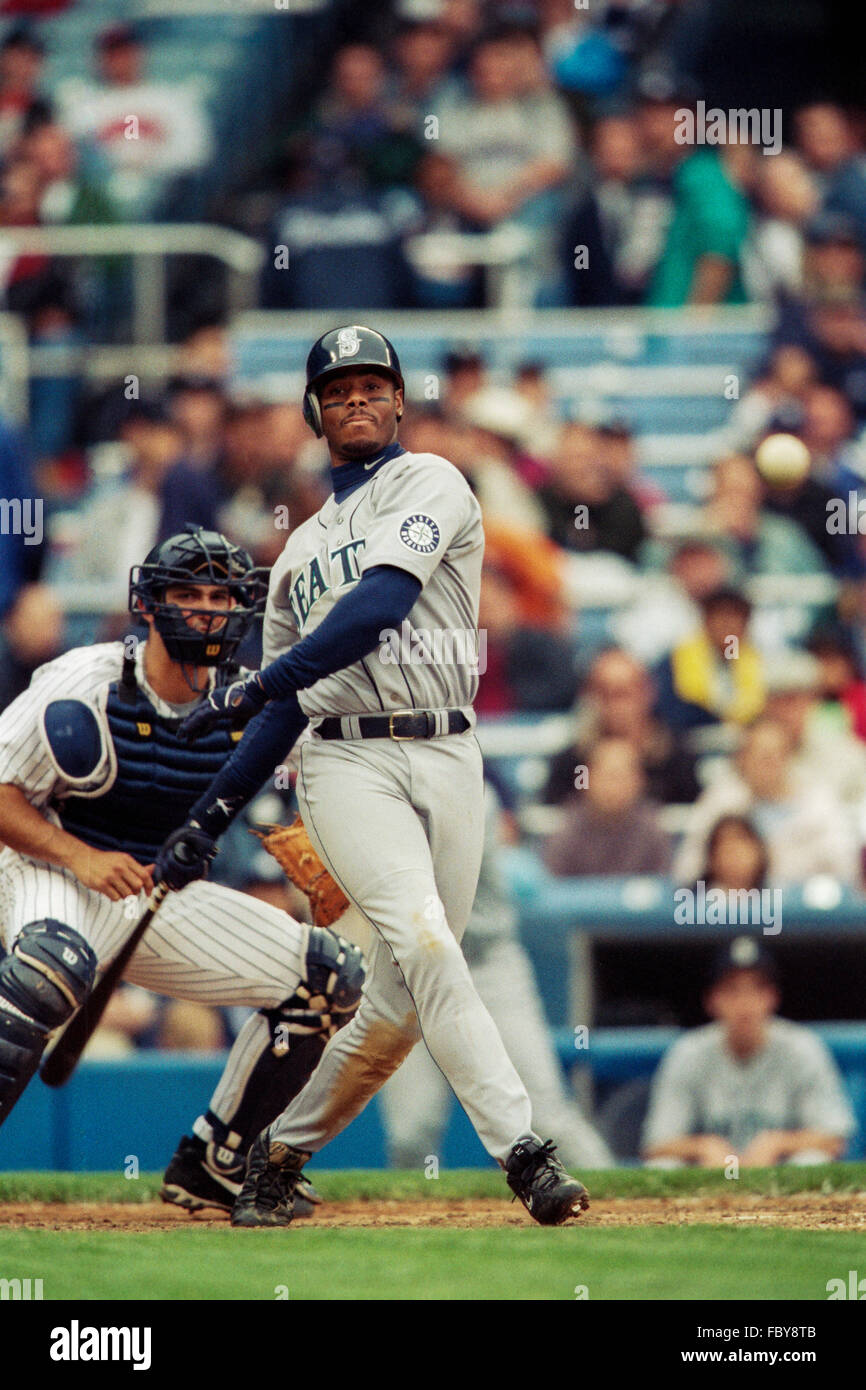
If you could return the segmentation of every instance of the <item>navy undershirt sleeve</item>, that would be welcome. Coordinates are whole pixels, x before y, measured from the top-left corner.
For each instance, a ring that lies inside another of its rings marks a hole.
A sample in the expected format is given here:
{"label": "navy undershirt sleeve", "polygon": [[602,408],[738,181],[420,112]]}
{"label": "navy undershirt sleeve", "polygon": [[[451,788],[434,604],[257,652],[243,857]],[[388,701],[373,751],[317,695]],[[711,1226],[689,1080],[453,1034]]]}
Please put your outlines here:
{"label": "navy undershirt sleeve", "polygon": [[414,606],[422,587],[421,582],[413,575],[395,566],[381,565],[366,571],[357,585],[339,600],[316,629],[260,672],[261,685],[269,699],[276,699],[297,690],[307,688],[317,681],[362,659],[380,643],[382,630],[399,627]]}
{"label": "navy undershirt sleeve", "polygon": [[247,726],[240,744],[203,795],[190,810],[189,819],[194,820],[209,834],[215,838],[222,834],[237,814],[273,773],[278,759],[287,755],[307,723],[307,718],[300,706],[295,693],[282,699],[271,701]]}
{"label": "navy undershirt sleeve", "polygon": [[367,571],[354,589],[341,598],[317,629],[262,671],[262,683],[270,702],[248,725],[241,743],[203,796],[194,805],[188,816],[216,839],[274,771],[275,759],[287,755],[308,721],[299,704],[296,691],[363,658],[380,642],[382,629],[398,628],[411,610],[422,588],[419,579],[396,567],[382,565]]}

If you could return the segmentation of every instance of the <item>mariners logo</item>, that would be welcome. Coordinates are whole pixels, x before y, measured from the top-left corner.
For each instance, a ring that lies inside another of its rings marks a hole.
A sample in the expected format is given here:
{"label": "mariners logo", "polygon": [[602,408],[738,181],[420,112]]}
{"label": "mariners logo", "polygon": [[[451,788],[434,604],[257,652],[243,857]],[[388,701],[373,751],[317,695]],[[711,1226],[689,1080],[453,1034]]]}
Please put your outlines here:
{"label": "mariners logo", "polygon": [[339,330],[337,338],[338,355],[340,359],[357,355],[362,346],[355,327],[347,327]]}
{"label": "mariners logo", "polygon": [[402,524],[399,533],[401,542],[416,553],[429,554],[435,551],[439,544],[441,536],[437,523],[430,517],[424,514],[415,514],[406,518]]}

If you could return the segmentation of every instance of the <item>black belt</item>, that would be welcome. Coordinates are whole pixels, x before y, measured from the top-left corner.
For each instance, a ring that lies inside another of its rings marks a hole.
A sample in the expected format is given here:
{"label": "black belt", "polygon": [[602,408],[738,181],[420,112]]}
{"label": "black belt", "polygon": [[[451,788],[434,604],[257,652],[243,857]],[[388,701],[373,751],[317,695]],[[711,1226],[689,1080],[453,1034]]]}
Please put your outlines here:
{"label": "black belt", "polygon": [[[315,732],[323,739],[340,739],[359,737],[363,739],[384,738],[400,741],[437,737],[437,725],[441,722],[437,718],[441,711],[423,710],[390,714],[335,717],[327,717],[315,726]],[[448,710],[447,728],[442,733],[452,734],[466,732],[471,726],[469,720],[461,710]],[[342,726],[344,718],[351,718],[357,723],[358,735],[344,733]]]}

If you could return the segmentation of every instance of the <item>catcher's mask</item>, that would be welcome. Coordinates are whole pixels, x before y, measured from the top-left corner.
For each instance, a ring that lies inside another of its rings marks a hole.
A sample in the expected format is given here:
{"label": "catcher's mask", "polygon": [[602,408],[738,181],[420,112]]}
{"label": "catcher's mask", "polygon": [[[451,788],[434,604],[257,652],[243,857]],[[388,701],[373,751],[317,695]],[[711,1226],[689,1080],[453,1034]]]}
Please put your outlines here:
{"label": "catcher's mask", "polygon": [[384,372],[393,379],[396,388],[403,389],[404,382],[397,353],[390,342],[377,331],[357,324],[330,330],[315,343],[309,353],[306,366],[306,387],[303,403],[303,412],[306,422],[318,437],[323,435],[321,406],[317,390],[324,379],[332,372],[353,367],[373,367]]}
{"label": "catcher's mask", "polygon": [[[150,613],[171,658],[183,664],[198,667],[219,665],[230,660],[258,614],[263,611],[267,593],[267,571],[254,565],[248,552],[219,533],[190,525],[184,531],[169,538],[151,550],[142,564],[131,568],[128,606],[134,615]],[[201,631],[189,625],[180,606],[165,601],[166,589],[178,585],[224,586],[234,600],[234,606],[207,611],[208,623]]]}

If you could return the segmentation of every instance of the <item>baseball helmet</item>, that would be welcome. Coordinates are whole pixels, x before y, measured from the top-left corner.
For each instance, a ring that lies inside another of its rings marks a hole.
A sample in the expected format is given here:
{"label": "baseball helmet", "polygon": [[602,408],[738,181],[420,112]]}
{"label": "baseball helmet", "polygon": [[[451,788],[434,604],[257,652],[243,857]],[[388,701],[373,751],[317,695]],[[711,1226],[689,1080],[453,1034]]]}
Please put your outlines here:
{"label": "baseball helmet", "polygon": [[331,330],[322,336],[311,348],[306,365],[306,386],[303,403],[304,419],[318,437],[322,437],[322,415],[317,388],[329,373],[350,367],[375,367],[388,373],[399,388],[403,388],[404,382],[397,353],[390,342],[377,331],[357,324]]}
{"label": "baseball helmet", "polygon": [[[215,666],[230,660],[258,614],[262,613],[267,595],[267,570],[255,567],[248,552],[219,533],[188,524],[184,530],[154,547],[141,565],[134,566],[130,572],[129,607],[133,614],[151,613],[171,659],[194,666]],[[180,606],[165,602],[166,588],[179,584],[226,586],[235,603],[233,607],[209,612],[210,621],[203,632],[188,625]]]}

